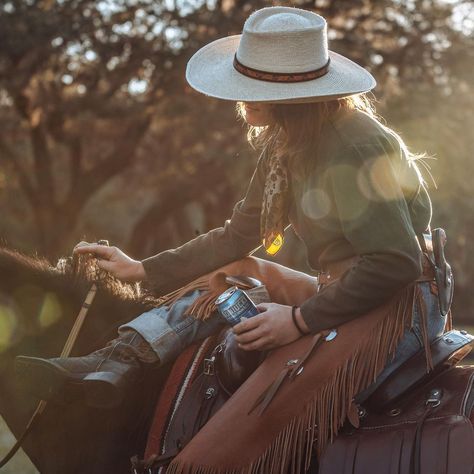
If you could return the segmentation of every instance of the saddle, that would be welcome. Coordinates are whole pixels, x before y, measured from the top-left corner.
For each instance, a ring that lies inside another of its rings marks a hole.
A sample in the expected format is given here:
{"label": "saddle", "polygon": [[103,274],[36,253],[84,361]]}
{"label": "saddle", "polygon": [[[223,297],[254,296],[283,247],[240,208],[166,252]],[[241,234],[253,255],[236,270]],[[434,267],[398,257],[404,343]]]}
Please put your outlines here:
{"label": "saddle", "polygon": [[471,351],[474,338],[464,331],[453,330],[446,333],[431,344],[434,369],[427,374],[423,350],[407,361],[379,387],[359,409],[360,425],[356,428],[347,423],[344,428],[321,456],[318,474],[365,474],[369,473],[386,474],[472,474],[474,467],[474,366],[462,367],[455,365]]}
{"label": "saddle", "polygon": [[[324,413],[319,420],[309,417],[302,422],[296,445],[292,447],[301,451],[303,445],[316,445],[321,464],[318,472],[325,474],[348,473],[366,473],[431,474],[434,470],[427,470],[426,443],[428,427],[439,428],[438,420],[449,420],[449,429],[441,435],[435,437],[439,445],[435,448],[441,452],[441,446],[449,459],[453,456],[449,437],[461,434],[469,447],[474,446],[473,429],[469,417],[472,410],[471,392],[473,368],[468,368],[462,372],[453,372],[453,365],[466,355],[470,348],[473,338],[469,335],[456,331],[447,333],[430,347],[427,343],[418,356],[407,363],[386,381],[359,410],[359,417],[355,405],[351,401],[357,391],[353,391],[340,422],[347,416],[353,425],[337,435],[338,427],[334,428],[337,418],[332,412],[339,412],[346,401],[339,397],[331,402],[331,395],[321,395],[321,400],[325,397],[324,404],[319,407],[313,407],[312,413]],[[146,468],[148,473],[172,461],[175,456],[179,455],[170,467],[170,472],[188,472],[186,463],[191,458],[197,467],[193,472],[201,472],[210,461],[201,449],[206,446],[217,446],[224,432],[231,437],[223,442],[234,445],[235,434],[247,442],[242,433],[251,433],[245,424],[241,433],[229,432],[228,423],[235,419],[235,413],[246,412],[247,390],[240,390],[224,408],[220,415],[207,424],[210,419],[223,405],[233,392],[259,365],[259,361],[239,355],[240,350],[232,345],[232,333],[225,335],[226,343],[220,342],[204,363],[204,370],[181,400],[180,406],[174,411],[166,433],[166,442],[161,456],[154,456],[145,463],[134,462],[135,473]],[[297,366],[284,369],[267,390],[259,396],[258,412],[265,410],[267,397],[271,401],[287,375],[292,381],[306,367],[302,365],[308,358],[293,347],[286,355],[285,348],[280,348],[278,357],[287,364],[295,362],[294,355],[302,359]],[[376,436],[373,441],[383,440],[386,446],[392,446],[391,435],[402,440],[398,453],[392,454],[400,461],[394,465],[384,451],[375,449],[366,436],[381,428],[384,435]],[[274,457],[269,455],[256,461],[268,467],[251,470],[260,473],[274,472],[274,468],[284,473],[279,461],[275,464],[270,458],[278,460],[282,449],[287,452],[285,462],[291,459],[286,443],[278,443],[278,439],[272,449],[276,449]],[[208,466],[206,472],[230,472],[228,468],[245,461],[233,455],[233,464],[221,456],[229,451],[219,450],[217,457],[211,454],[214,464],[212,469]],[[251,378],[253,383],[263,376],[265,380],[276,376],[275,365],[267,364],[268,358]],[[441,307],[448,311],[452,292],[452,281],[445,277],[442,282],[447,282],[446,291],[438,293]],[[272,424],[282,412],[289,413],[288,404],[280,404],[284,397],[279,397],[280,403],[272,406],[273,413],[266,417],[266,422]],[[340,346],[336,337],[336,349],[330,356],[337,359],[349,336],[354,334],[352,328],[344,327],[346,340],[342,337]],[[423,281],[439,280],[431,270],[437,267],[436,262],[429,260]],[[400,309],[404,318],[415,300],[408,297],[400,300]],[[326,363],[333,363],[327,356],[332,350],[328,348],[325,358],[313,358],[314,366],[322,366],[326,371]],[[243,262],[244,270],[254,270],[255,264],[261,271],[252,276],[263,274],[267,277],[266,268],[260,269],[257,262]],[[387,469],[373,470],[373,459],[383,453],[382,465]],[[365,373],[368,369],[363,365],[350,365],[353,374]],[[317,435],[332,430],[331,444],[325,449],[324,436]],[[308,291],[313,292],[313,283],[303,280],[296,288],[307,287]],[[354,432],[359,438],[348,452],[346,434],[354,441]],[[386,327],[383,338],[380,334],[378,340],[389,341],[392,333]],[[291,472],[302,472],[300,455],[297,466],[292,465]],[[473,460],[464,456],[463,463],[472,469]],[[440,386],[433,386],[427,394],[425,388],[437,379]],[[307,354],[311,354],[318,343],[315,337]],[[340,271],[330,275],[335,278],[346,270],[346,261]],[[403,413],[407,415],[400,423],[392,421]],[[254,427],[259,429],[261,435],[266,435],[262,430],[254,418]],[[243,378],[231,381],[234,373]],[[271,278],[263,278],[264,283],[276,281]],[[404,408],[390,408],[395,402]],[[300,348],[308,345],[309,340],[305,339]],[[354,379],[348,382],[348,387],[354,387]],[[244,399],[244,412],[238,403]],[[212,275],[205,278],[211,283],[214,279]],[[449,397],[445,392],[444,383],[449,389]],[[346,456],[341,456],[336,447],[344,452]],[[427,373],[427,360],[432,364]],[[256,442],[266,446],[259,437]],[[355,324],[363,325],[360,318]],[[339,464],[334,462],[334,457],[340,460]],[[266,433],[271,432],[265,423]],[[386,321],[396,321],[394,316]],[[401,330],[392,326],[391,331]],[[416,286],[413,298],[417,298]],[[317,382],[320,378],[309,378]],[[324,334],[318,338],[327,339]],[[333,422],[325,424],[332,417]],[[254,459],[247,453],[247,459]],[[304,461],[306,471],[309,465]],[[285,285],[286,289],[295,285]],[[274,353],[271,361],[276,361]],[[294,386],[302,387],[294,381]],[[302,392],[297,390],[292,396]],[[309,380],[305,371],[305,380]],[[286,384],[287,390],[292,384]],[[251,434],[256,435],[252,427]],[[451,379],[447,374],[454,374]],[[289,361],[287,355],[293,356]],[[267,374],[270,367],[271,375]]]}
{"label": "saddle", "polygon": [[[446,333],[431,344],[433,370],[427,373],[424,349],[407,361],[384,382],[358,409],[359,419],[357,423],[346,423],[342,431],[321,455],[319,468],[314,467],[309,471],[320,474],[430,474],[437,472],[434,466],[448,466],[441,474],[470,474],[474,465],[474,413],[474,367],[456,367],[457,363],[469,353],[474,342],[474,337],[463,331],[452,330]],[[226,329],[219,335],[217,344],[212,351],[204,360],[201,374],[195,379],[190,390],[185,394],[168,427],[164,455],[151,457],[146,462],[134,460],[134,472],[158,472],[159,468],[168,464],[218,410],[256,368],[264,356],[259,353],[249,353],[238,348],[231,330]]]}

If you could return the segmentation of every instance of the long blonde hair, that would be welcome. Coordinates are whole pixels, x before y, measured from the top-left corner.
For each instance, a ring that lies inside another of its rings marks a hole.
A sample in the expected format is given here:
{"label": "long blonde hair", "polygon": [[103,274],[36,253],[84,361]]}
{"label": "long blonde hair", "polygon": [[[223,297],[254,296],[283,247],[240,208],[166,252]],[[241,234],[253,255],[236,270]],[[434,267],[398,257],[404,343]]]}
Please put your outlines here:
{"label": "long blonde hair", "polygon": [[[392,129],[383,124],[375,109],[374,99],[365,94],[360,94],[342,98],[319,102],[295,103],[273,103],[270,111],[272,120],[270,125],[261,127],[248,125],[247,138],[252,147],[259,151],[268,147],[271,153],[275,153],[281,156],[287,156],[289,161],[288,165],[294,170],[304,163],[297,159],[301,156],[304,156],[304,152],[310,148],[313,152],[311,156],[317,156],[323,125],[336,114],[342,111],[359,110],[367,114],[377,121],[399,144],[408,160],[413,161],[424,158],[424,154],[419,155],[410,152],[401,137]],[[236,106],[237,113],[240,118],[245,119],[245,110],[242,102],[238,102]],[[421,175],[417,169],[419,176],[423,180]]]}

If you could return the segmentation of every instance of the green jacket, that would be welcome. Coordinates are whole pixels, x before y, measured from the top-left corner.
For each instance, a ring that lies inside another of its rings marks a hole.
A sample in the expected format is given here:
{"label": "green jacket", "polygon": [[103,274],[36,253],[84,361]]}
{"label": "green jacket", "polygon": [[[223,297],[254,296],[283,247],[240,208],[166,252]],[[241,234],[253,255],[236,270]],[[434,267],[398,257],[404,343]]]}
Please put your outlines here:
{"label": "green jacket", "polygon": [[[416,236],[428,228],[431,217],[431,203],[416,166],[409,160],[393,134],[368,115],[358,110],[339,114],[327,123],[323,131],[317,155],[304,157],[306,165],[303,172],[292,172],[290,180],[291,203],[287,219],[306,246],[309,265],[316,270],[324,270],[327,263],[359,255],[360,261],[337,282],[328,286],[301,305],[302,316],[310,329],[314,332],[333,327],[360,315],[381,304],[421,274],[421,252]],[[266,156],[262,153],[244,198],[235,205],[232,216],[223,226],[198,237],[178,248],[162,252],[143,261],[148,278],[159,294],[171,291],[199,276],[247,255],[260,244],[260,213],[266,173]]]}

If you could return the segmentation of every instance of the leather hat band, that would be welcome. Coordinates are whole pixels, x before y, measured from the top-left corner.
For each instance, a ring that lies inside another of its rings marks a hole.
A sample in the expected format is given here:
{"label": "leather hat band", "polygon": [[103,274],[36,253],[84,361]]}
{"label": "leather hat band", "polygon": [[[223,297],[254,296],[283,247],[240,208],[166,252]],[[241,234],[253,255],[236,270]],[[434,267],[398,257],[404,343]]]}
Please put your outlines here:
{"label": "leather hat band", "polygon": [[329,70],[330,58],[324,66],[318,69],[301,73],[283,73],[269,72],[250,68],[240,63],[235,54],[234,56],[233,67],[240,73],[251,78],[269,82],[288,83],[294,83],[312,80],[320,77],[326,74]]}

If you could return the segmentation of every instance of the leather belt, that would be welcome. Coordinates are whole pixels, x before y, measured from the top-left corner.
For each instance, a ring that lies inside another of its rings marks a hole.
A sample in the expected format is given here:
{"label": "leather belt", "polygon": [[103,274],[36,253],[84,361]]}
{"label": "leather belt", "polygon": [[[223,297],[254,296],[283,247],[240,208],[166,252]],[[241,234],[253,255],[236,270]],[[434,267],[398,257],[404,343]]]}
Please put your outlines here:
{"label": "leather belt", "polygon": [[[327,285],[338,279],[351,268],[357,264],[360,260],[359,255],[346,259],[326,264],[326,269],[318,274],[318,285]],[[427,255],[423,254],[422,263],[422,273],[416,281],[419,282],[435,281],[435,270],[430,260]]]}

